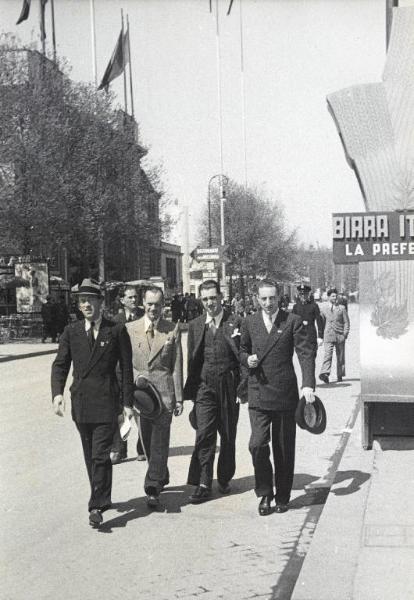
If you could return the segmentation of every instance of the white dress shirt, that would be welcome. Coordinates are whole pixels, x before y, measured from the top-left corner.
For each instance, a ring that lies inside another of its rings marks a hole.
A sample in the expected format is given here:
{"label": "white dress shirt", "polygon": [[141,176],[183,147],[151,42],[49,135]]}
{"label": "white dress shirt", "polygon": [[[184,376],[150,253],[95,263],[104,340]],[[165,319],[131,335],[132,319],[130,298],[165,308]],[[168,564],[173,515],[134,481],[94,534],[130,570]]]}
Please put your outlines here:
{"label": "white dress shirt", "polygon": [[265,326],[269,334],[271,331],[279,311],[278,310],[269,317],[267,313],[263,310],[262,311],[262,315]]}
{"label": "white dress shirt", "polygon": [[159,318],[155,321],[154,322],[149,319],[145,313],[144,318],[145,333],[147,333],[151,325],[153,329],[155,333],[155,329],[156,330],[160,319]]}
{"label": "white dress shirt", "polygon": [[207,324],[210,328],[210,324],[213,320],[214,321],[215,327],[218,328],[219,328],[220,325],[224,315],[223,311],[222,310],[219,314],[214,317],[212,317],[208,314],[207,313],[206,322],[206,326]]}
{"label": "white dress shirt", "polygon": [[[98,316],[100,317],[94,321],[93,334],[94,339],[96,340],[99,333],[100,328],[102,320],[102,316]],[[87,334],[90,329],[91,327],[91,321],[85,319],[85,330]]]}

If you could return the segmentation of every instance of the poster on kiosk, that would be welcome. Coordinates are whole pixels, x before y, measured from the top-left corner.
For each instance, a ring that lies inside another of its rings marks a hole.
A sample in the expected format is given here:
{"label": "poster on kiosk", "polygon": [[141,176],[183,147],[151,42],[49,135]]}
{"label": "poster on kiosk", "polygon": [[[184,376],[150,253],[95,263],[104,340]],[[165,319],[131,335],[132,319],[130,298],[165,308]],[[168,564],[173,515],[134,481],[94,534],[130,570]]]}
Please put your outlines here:
{"label": "poster on kiosk", "polygon": [[40,313],[43,302],[44,303],[49,292],[49,278],[47,261],[27,261],[23,260],[15,263],[15,276],[27,280],[27,285],[23,287],[16,287],[16,308],[18,313],[26,313],[31,314],[36,313]]}

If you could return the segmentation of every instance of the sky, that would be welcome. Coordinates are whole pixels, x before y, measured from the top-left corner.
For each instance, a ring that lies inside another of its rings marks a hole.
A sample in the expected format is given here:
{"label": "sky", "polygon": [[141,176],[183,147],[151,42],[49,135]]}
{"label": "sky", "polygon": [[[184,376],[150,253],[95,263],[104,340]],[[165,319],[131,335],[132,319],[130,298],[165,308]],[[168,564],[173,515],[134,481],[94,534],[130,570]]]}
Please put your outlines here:
{"label": "sky", "polygon": [[[129,17],[135,113],[141,142],[149,149],[147,164],[161,164],[163,168],[163,185],[169,197],[178,200],[178,215],[189,206],[190,244],[196,245],[198,219],[207,201],[208,187],[211,177],[222,172],[240,183],[256,186],[284,207],[288,230],[296,229],[299,241],[309,244],[331,245],[331,213],[364,210],[361,194],[354,174],[348,165],[332,118],[327,110],[326,95],[355,84],[380,81],[385,59],[385,0],[242,0],[242,20],[240,16],[240,0],[234,0],[231,15],[225,16],[230,0],[219,0],[222,148],[220,153],[216,20],[216,0],[210,13],[208,0],[94,0],[96,29],[97,74],[100,81],[113,50],[120,28],[122,8]],[[90,6],[92,0],[55,0],[57,52],[69,61],[72,79],[93,82]],[[16,27],[23,0],[0,0],[0,29],[18,34],[23,42],[39,40],[38,1],[32,0],[30,19]],[[240,30],[243,34],[245,119],[246,145],[243,144]],[[123,80],[122,76],[111,84],[119,103],[123,104]],[[48,48],[51,42],[50,1],[47,10]],[[180,243],[182,229],[178,225],[171,240]],[[414,6],[414,0],[400,0],[400,6]]]}

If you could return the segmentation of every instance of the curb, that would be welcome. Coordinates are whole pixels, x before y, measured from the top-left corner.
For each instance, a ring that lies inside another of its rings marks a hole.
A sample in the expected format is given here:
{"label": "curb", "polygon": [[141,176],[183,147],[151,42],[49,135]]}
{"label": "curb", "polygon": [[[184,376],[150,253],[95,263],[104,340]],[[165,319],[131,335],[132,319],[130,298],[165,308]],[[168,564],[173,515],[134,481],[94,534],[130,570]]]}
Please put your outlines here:
{"label": "curb", "polygon": [[21,354],[2,356],[0,356],[0,362],[7,362],[15,360],[23,359],[28,358],[45,355],[53,354],[57,353],[57,347],[56,349],[33,352]]}

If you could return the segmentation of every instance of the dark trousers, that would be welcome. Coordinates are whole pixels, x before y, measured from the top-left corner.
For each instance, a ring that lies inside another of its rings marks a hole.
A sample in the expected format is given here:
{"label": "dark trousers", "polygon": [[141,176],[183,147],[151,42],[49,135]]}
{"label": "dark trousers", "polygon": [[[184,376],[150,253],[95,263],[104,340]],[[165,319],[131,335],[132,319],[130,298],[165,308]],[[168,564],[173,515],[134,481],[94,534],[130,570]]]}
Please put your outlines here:
{"label": "dark trousers", "polygon": [[217,431],[220,435],[220,449],[217,467],[217,478],[220,484],[224,485],[230,481],[234,475],[236,466],[235,459],[235,444],[239,411],[239,406],[233,398],[228,401],[228,426],[229,434],[227,435],[222,421],[220,400],[215,390],[203,383],[199,389],[195,403],[195,412],[197,425],[195,445],[190,464],[187,484],[198,486],[202,484],[210,488],[212,484],[214,462],[217,438]]}
{"label": "dark trousers", "polygon": [[137,423],[139,419],[143,448],[148,461],[148,467],[144,483],[144,490],[148,495],[154,488],[158,494],[169,482],[169,473],[167,464],[168,460],[172,414],[164,409],[156,419],[152,420],[146,418],[142,416],[136,417]]}
{"label": "dark trousers", "polygon": [[91,494],[88,506],[89,510],[96,509],[105,510],[111,506],[112,470],[112,464],[110,458],[110,452],[115,428],[118,424],[114,423],[76,423],[82,442],[84,457],[91,488]]}
{"label": "dark trousers", "polygon": [[295,454],[296,423],[293,411],[271,411],[254,408],[249,408],[249,414],[251,426],[251,435],[249,445],[249,449],[252,456],[255,476],[255,492],[258,497],[267,496],[273,496],[273,470],[270,458],[270,440],[272,444],[274,464],[274,483],[276,490],[275,496],[276,502],[288,504],[293,483]]}

